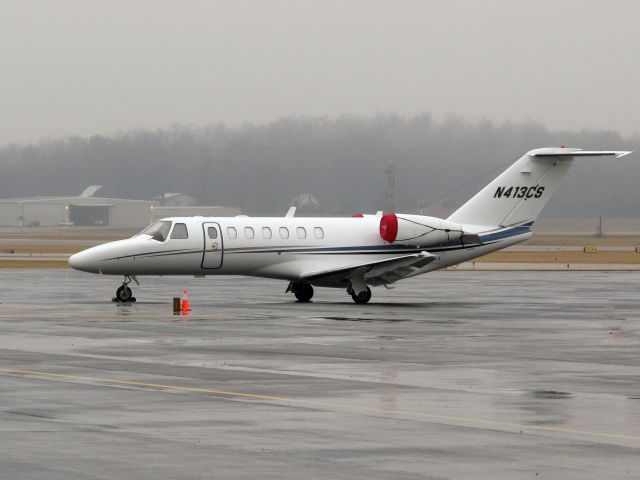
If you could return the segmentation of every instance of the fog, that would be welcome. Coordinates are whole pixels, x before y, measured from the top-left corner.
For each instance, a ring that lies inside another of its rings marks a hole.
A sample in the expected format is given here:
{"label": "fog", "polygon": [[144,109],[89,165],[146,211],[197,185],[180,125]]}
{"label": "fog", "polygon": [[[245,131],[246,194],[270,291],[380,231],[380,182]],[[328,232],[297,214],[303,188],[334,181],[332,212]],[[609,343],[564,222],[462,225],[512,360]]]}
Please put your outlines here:
{"label": "fog", "polygon": [[[166,192],[180,192],[195,197],[201,204],[238,206],[250,214],[282,214],[298,194],[312,194],[320,205],[307,214],[347,214],[387,209],[387,180],[385,169],[392,159],[396,164],[396,211],[444,215],[462,203],[493,178],[500,170],[532,148],[562,145],[604,149],[640,150],[640,136],[624,138],[614,131],[551,131],[536,123],[494,124],[488,121],[470,122],[455,116],[441,122],[426,114],[412,117],[381,115],[370,117],[308,118],[288,118],[262,125],[194,127],[178,127],[153,131],[140,130],[108,136],[72,137],[26,145],[15,145],[0,149],[0,189],[3,197],[76,194],[90,184],[104,184],[111,195],[125,198],[148,199]],[[582,159],[577,162],[546,209],[547,215],[596,216],[636,216],[640,198],[637,180],[640,176],[640,165],[635,154],[618,160]]]}
{"label": "fog", "polygon": [[310,117],[369,116],[388,112],[410,117],[427,112],[442,121],[451,113],[475,121],[486,118],[499,123],[533,121],[555,130],[610,129],[629,135],[640,132],[640,70],[638,66],[640,3],[635,0],[466,0],[444,1],[428,0],[273,0],[262,2],[249,0],[207,1],[133,0],[92,1],[80,0],[4,0],[0,17],[0,58],[4,70],[0,78],[0,145],[75,135],[108,135],[133,129],[167,128],[174,124],[201,126],[222,123],[234,127],[248,122],[263,124],[291,115]]}
{"label": "fog", "polygon": [[[397,165],[397,210],[446,213],[477,191],[492,175],[467,183],[499,168],[533,147],[567,145],[586,148],[637,149],[640,120],[640,69],[638,65],[640,2],[588,0],[460,0],[448,2],[423,0],[316,0],[226,1],[114,0],[110,2],[7,0],[0,17],[0,112],[0,197],[79,193],[87,184],[103,184],[115,196],[149,199],[164,192],[182,192],[205,204],[226,204],[254,214],[282,213],[298,194],[312,194],[320,204],[312,213],[343,214],[387,208],[385,167],[392,159]],[[637,215],[639,166],[636,155],[615,163],[587,160],[574,168],[545,212],[556,215]]]}

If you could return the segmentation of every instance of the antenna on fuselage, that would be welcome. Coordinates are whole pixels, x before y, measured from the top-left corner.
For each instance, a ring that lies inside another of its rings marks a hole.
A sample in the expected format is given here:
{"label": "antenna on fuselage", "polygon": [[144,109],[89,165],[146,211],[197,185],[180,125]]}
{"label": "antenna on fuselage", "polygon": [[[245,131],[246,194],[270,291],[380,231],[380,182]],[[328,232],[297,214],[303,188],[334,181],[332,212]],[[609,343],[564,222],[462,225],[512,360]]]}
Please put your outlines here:
{"label": "antenna on fuselage", "polygon": [[296,212],[296,208],[295,206],[291,206],[285,215],[285,217],[294,217]]}

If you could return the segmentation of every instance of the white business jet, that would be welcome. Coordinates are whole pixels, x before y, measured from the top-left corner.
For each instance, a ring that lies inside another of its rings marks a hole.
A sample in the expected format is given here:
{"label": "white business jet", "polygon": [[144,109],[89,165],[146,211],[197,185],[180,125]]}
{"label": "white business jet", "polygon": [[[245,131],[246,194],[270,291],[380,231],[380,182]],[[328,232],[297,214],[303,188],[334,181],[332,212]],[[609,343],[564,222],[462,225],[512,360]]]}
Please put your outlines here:
{"label": "white business jet", "polygon": [[534,222],[575,159],[586,157],[622,157],[632,152],[618,151],[588,151],[565,147],[536,149],[528,152],[445,220],[427,216],[390,213],[340,218],[295,218],[293,209],[284,217],[177,217],[160,220],[132,238],[108,243],[85,250],[70,257],[69,266],[86,272],[125,276],[115,295],[120,302],[132,301],[130,282],[140,275],[244,275],[285,280],[289,282],[286,292],[292,292],[300,302],[308,302],[314,294],[313,286],[345,289],[357,304],[367,303],[371,297],[370,286],[389,286],[400,280],[447,267],[502,249],[530,238]]}

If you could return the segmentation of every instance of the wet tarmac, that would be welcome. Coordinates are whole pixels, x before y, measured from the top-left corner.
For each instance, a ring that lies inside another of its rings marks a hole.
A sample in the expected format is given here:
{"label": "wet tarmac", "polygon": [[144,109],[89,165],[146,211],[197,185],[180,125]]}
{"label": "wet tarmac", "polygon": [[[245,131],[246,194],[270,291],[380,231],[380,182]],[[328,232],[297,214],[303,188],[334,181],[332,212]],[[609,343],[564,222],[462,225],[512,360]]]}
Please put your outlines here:
{"label": "wet tarmac", "polygon": [[[139,479],[252,478],[413,479],[638,478],[640,459],[640,274],[632,272],[492,272],[440,271],[399,283],[395,290],[374,289],[371,305],[355,305],[344,292],[317,288],[313,304],[299,304],[283,293],[287,283],[234,277],[197,279],[184,277],[141,278],[142,286],[133,286],[137,303],[119,306],[110,301],[119,280],[66,270],[4,270],[0,271],[0,463],[1,479]],[[186,317],[171,314],[171,299],[187,287],[193,311]]]}

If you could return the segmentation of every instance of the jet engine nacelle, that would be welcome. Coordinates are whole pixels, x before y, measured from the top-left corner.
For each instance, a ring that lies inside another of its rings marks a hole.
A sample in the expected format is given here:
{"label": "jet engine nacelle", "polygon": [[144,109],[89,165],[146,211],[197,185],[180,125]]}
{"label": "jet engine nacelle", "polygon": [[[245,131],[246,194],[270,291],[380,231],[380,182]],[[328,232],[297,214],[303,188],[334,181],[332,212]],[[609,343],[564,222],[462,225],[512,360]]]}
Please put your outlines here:
{"label": "jet engine nacelle", "polygon": [[380,235],[386,242],[421,247],[426,246],[439,245],[451,240],[460,240],[464,234],[461,225],[453,223],[443,219],[432,217],[417,215],[410,215],[389,213],[382,216],[380,222]]}

